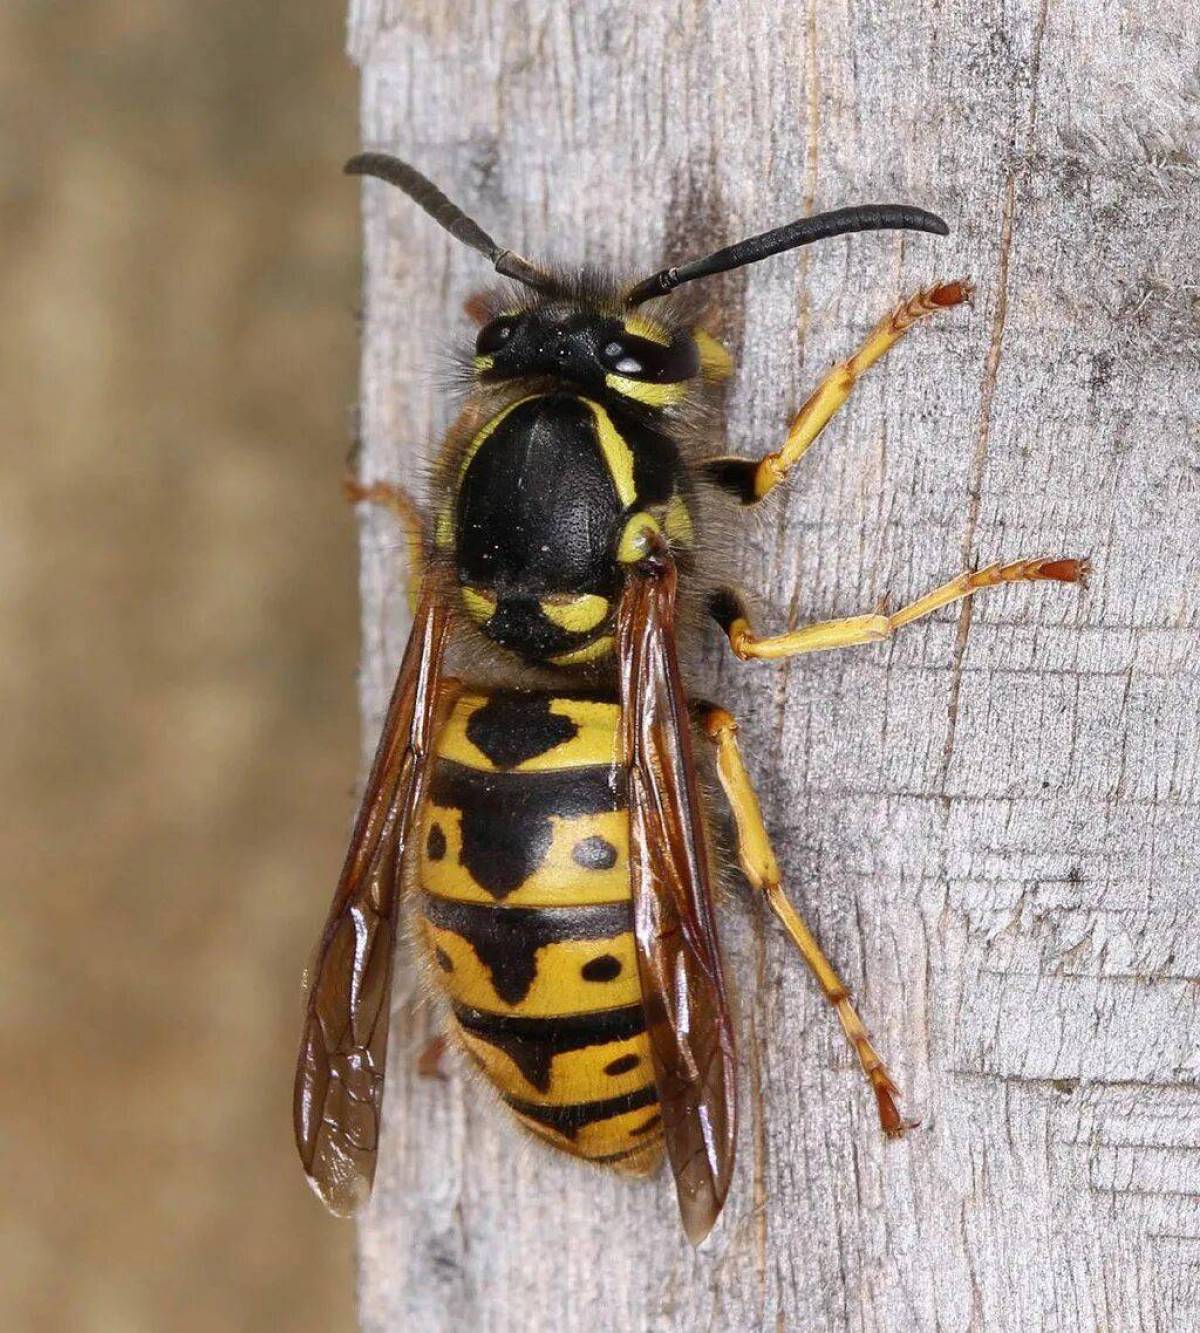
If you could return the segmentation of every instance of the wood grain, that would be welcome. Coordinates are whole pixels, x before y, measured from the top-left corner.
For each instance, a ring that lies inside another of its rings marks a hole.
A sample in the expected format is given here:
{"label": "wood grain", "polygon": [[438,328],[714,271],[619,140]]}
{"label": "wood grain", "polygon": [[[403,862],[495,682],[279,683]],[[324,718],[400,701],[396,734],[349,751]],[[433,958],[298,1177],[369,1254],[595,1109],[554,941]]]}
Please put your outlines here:
{"label": "wood grain", "polygon": [[[791,889],[844,974],[923,1127],[901,1143],[886,1143],[836,1025],[779,929],[743,896],[721,907],[727,964],[739,994],[744,1113],[739,1166],[724,1221],[699,1253],[683,1240],[669,1184],[613,1181],[534,1149],[459,1069],[445,1083],[416,1077],[415,1056],[432,1027],[427,1008],[397,1014],[377,1200],[360,1228],[362,1324],[381,1329],[1161,1329],[1191,1326],[1200,1292],[1200,1112],[1197,754],[1200,327],[1195,253],[1200,235],[1200,104],[1194,62],[1197,22],[1188,0],[1065,0],[768,6],[737,0],[564,6],[545,0],[357,0],[350,43],[363,72],[363,144],[403,152],[475,212],[499,240],[535,258],[612,263],[643,272],[819,207],[895,198],[935,208],[953,223],[950,240],[876,235],[839,241],[712,282],[739,365],[728,412],[730,448],[751,455],[776,446],[791,410],[893,301],[938,276],[973,275],[978,302],[923,326],[864,381],[767,517],[747,522],[741,569],[777,627],[908,600],[972,563],[1060,552],[1093,556],[1091,588],[1006,588],[905,630],[890,643],[770,667],[735,664],[712,642],[697,676],[704,691],[735,708]],[[368,185],[361,433],[365,476],[411,478],[449,420],[442,347],[471,335],[461,301],[487,277],[478,261],[382,186]],[[364,710],[373,737],[406,634],[401,538],[381,513],[363,518]]]}

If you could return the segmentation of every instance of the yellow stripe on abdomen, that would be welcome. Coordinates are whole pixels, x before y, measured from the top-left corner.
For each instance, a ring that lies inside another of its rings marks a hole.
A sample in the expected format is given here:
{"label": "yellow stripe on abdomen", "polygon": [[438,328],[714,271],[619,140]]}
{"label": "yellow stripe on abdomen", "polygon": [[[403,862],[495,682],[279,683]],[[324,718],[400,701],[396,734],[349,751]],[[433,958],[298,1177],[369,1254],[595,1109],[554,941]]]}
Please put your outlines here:
{"label": "yellow stripe on abdomen", "polygon": [[[549,816],[549,842],[539,863],[503,899],[511,906],[564,906],[623,901],[629,899],[628,843],[629,823],[625,809],[568,817]],[[463,811],[431,803],[426,804],[420,834],[420,875],[422,887],[440,897],[493,905],[497,898],[471,875],[463,863]]]}
{"label": "yellow stripe on abdomen", "polygon": [[542,1105],[563,1105],[602,1100],[631,1093],[645,1086],[651,1075],[650,1052],[640,1003],[596,1013],[547,1019],[508,1018],[455,1005],[454,1014],[465,1045],[490,1078],[508,1094]]}
{"label": "yellow stripe on abdomen", "polygon": [[482,771],[531,772],[595,765],[614,767],[619,763],[618,736],[619,706],[611,701],[565,696],[508,692],[501,694],[462,693],[458,698],[435,745],[439,756]]}
{"label": "yellow stripe on abdomen", "polygon": [[577,1014],[635,1003],[641,1000],[632,928],[632,907],[629,901],[593,905],[531,908],[474,904],[426,894],[423,901],[424,924],[441,974],[441,983],[454,1002],[486,1011],[534,1016]]}

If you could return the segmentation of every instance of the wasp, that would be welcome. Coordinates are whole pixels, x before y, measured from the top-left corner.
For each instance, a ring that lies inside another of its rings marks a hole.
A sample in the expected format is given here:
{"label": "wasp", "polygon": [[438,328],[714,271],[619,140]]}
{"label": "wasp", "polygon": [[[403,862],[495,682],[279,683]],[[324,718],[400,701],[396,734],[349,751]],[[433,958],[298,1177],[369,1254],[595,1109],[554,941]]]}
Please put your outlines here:
{"label": "wasp", "polygon": [[[730,456],[713,446],[721,388],[733,365],[704,304],[679,288],[821,239],[873,229],[949,230],[937,215],[904,205],[857,206],[809,216],[637,281],[548,270],[502,247],[416,169],[384,153],[353,157],[345,170],[397,186],[455,238],[484,255],[508,284],[470,304],[480,322],[463,407],[436,456],[427,511],[394,486],[361,487],[358,495],[390,503],[409,524],[417,567],[413,625],[312,972],[294,1094],[295,1139],[311,1184],[335,1213],[352,1213],[370,1195],[382,1113],[391,980],[401,901],[411,898],[430,973],[448,1000],[452,1034],[520,1123],[555,1149],[625,1173],[646,1174],[670,1160],[685,1234],[697,1244],[709,1233],[728,1195],[736,1143],[735,1042],[713,904],[718,865],[704,794],[711,771],[730,806],[735,856],[749,885],[764,896],[833,1007],[873,1092],[884,1133],[905,1131],[898,1090],[840,978],[787,896],[729,710],[688,698],[679,647],[713,621],[739,660],[778,660],[813,651],[880,642],[911,622],[993,585],[1019,581],[1081,582],[1085,560],[1026,559],[964,573],[908,605],[761,636],[712,535],[778,491],[865,372],[921,320],[969,298],[967,281],[934,284],[895,307],[850,358],[836,365],[797,412],[780,447],[758,459]],[[445,665],[456,654],[469,668],[451,676]]]}

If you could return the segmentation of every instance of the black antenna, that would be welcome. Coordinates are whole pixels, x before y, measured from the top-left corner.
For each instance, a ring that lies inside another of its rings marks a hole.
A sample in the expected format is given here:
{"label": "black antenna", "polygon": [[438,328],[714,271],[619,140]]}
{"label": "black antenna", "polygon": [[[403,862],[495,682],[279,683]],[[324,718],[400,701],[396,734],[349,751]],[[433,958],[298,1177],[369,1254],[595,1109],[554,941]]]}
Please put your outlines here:
{"label": "black antenna", "polygon": [[369,152],[356,155],[347,161],[344,168],[345,174],[375,177],[399,188],[454,237],[490,260],[498,273],[534,288],[544,288],[550,285],[548,277],[515,253],[501,247],[472,219],[450,200],[424,175],[408,164],[388,154]]}
{"label": "black antenna", "polygon": [[805,218],[721,249],[706,257],[680,266],[663,269],[637,284],[624,300],[629,308],[667,293],[684,283],[753,263],[779,253],[817,241],[853,232],[892,229],[916,230],[946,236],[950,229],[941,218],[923,209],[904,205],[883,204],[847,207]]}

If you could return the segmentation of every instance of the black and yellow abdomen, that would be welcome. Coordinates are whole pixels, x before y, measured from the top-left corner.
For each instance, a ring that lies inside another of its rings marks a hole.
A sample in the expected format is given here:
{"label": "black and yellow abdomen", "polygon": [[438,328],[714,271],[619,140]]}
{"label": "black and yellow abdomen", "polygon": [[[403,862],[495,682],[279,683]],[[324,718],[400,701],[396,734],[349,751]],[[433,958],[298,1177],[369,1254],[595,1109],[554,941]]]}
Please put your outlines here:
{"label": "black and yellow abdomen", "polygon": [[437,741],[433,770],[421,822],[419,871],[423,927],[464,1047],[520,1119],[531,1131],[571,1154],[633,1170],[650,1169],[661,1151],[661,1132],[632,929],[625,777],[618,760],[619,705],[589,696],[519,692],[461,694]]}

